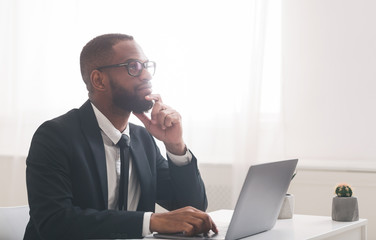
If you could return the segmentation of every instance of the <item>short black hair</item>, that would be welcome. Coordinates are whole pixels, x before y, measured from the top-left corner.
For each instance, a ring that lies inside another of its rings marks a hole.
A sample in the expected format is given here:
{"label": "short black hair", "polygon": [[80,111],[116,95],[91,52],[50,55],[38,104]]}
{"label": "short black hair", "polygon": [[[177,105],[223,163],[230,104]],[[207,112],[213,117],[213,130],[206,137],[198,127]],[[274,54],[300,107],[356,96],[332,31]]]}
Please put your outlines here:
{"label": "short black hair", "polygon": [[127,35],[125,34],[114,33],[110,34],[106,34],[98,36],[93,39],[86,44],[83,48],[80,55],[80,62],[81,74],[84,81],[89,91],[90,87],[90,76],[92,71],[100,66],[108,63],[112,57],[113,51],[112,47],[116,44],[121,41],[128,40],[133,40],[133,36]]}

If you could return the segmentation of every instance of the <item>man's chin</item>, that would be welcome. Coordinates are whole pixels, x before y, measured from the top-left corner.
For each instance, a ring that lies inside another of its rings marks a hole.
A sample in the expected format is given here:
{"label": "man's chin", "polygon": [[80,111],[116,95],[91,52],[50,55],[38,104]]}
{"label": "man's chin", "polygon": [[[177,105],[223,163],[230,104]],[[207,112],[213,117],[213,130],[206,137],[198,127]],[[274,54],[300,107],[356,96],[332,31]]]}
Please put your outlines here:
{"label": "man's chin", "polygon": [[148,102],[144,102],[138,106],[135,106],[132,111],[132,112],[137,114],[146,113],[151,109],[152,109],[153,105],[153,102],[151,101],[146,101]]}
{"label": "man's chin", "polygon": [[149,110],[139,111],[141,110],[133,110],[132,112],[136,114],[148,113]]}

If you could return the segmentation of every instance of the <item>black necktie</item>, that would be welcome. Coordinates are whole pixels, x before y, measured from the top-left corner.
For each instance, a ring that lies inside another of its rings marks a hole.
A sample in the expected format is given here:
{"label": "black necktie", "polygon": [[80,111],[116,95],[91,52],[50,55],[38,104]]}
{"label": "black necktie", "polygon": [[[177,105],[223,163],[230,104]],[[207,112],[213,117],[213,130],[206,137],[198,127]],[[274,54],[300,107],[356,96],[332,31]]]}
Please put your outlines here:
{"label": "black necktie", "polygon": [[130,157],[129,144],[130,140],[128,136],[124,134],[122,134],[122,136],[117,144],[119,146],[120,150],[120,158],[121,162],[120,171],[120,176],[119,191],[118,202],[119,210],[127,210],[128,190],[129,168],[129,155]]}

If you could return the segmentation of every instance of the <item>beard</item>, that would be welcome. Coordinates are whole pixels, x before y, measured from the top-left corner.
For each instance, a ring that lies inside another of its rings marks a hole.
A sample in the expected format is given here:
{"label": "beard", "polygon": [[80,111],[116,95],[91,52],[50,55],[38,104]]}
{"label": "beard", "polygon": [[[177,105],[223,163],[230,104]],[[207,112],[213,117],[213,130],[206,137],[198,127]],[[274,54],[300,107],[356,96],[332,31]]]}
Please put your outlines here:
{"label": "beard", "polygon": [[[130,91],[115,83],[115,81],[110,80],[110,84],[113,95],[112,96],[112,100],[114,105],[124,110],[129,112],[140,113],[146,112],[152,108],[153,106],[153,102],[145,99],[145,96],[140,96],[136,94],[131,93]],[[137,91],[136,86],[133,92],[136,93]]]}

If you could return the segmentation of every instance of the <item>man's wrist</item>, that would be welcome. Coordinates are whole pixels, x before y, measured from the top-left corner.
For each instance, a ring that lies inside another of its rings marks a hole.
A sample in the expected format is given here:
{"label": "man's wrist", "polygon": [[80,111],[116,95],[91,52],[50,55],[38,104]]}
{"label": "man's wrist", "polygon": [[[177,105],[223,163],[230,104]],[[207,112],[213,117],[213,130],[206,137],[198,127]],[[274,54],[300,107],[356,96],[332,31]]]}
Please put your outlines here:
{"label": "man's wrist", "polygon": [[158,220],[155,219],[158,219],[158,215],[162,214],[160,213],[152,213],[150,216],[150,232],[157,232],[158,230]]}
{"label": "man's wrist", "polygon": [[192,155],[190,151],[189,151],[187,147],[186,146],[186,151],[184,155],[176,155],[168,151],[166,153],[169,158],[174,164],[175,165],[181,167],[179,166],[184,166],[190,163],[192,159]]}
{"label": "man's wrist", "polygon": [[171,144],[165,144],[166,148],[167,151],[175,155],[185,155],[185,154],[187,150],[187,148],[184,142],[179,142],[181,143]]}

